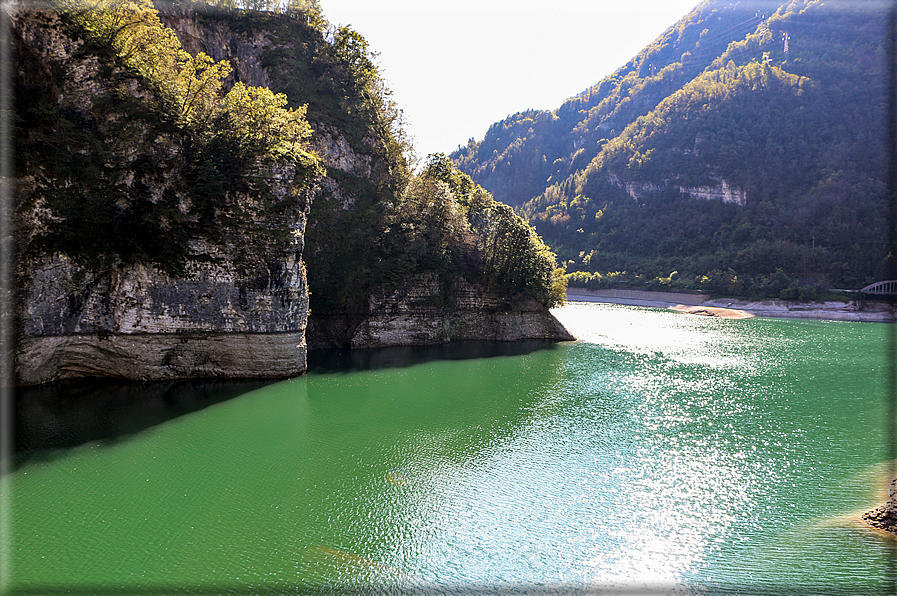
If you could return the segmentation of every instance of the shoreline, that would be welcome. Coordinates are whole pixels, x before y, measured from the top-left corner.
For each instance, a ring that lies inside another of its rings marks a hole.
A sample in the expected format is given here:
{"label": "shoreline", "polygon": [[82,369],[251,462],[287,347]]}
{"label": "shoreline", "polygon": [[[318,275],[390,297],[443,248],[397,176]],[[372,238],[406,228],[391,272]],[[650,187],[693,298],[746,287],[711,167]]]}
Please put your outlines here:
{"label": "shoreline", "polygon": [[744,319],[757,316],[744,310],[699,305],[697,306],[688,306],[679,304],[674,306],[670,306],[669,309],[683,313],[696,315],[730,319]]}
{"label": "shoreline", "polygon": [[829,301],[825,302],[796,302],[776,300],[764,301],[754,301],[734,299],[708,299],[705,294],[658,292],[635,290],[590,290],[578,288],[570,288],[567,292],[567,302],[597,302],[679,310],[683,312],[694,311],[690,314],[717,316],[725,315],[725,311],[739,311],[756,317],[859,322],[895,322],[897,318],[893,309],[886,303],[869,302],[860,310],[854,301],[848,302]]}

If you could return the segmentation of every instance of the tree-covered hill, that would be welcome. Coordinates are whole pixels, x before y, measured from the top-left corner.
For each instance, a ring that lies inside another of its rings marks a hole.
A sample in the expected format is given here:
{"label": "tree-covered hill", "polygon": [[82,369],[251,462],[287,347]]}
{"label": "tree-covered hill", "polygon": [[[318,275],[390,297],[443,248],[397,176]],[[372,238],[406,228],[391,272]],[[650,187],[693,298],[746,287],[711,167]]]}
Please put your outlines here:
{"label": "tree-covered hill", "polygon": [[613,75],[551,112],[522,112],[492,126],[483,140],[451,155],[458,166],[502,200],[516,206],[574,272],[570,283],[609,283],[607,273],[627,271],[615,279],[704,289],[717,293],[792,296],[799,279],[840,287],[858,286],[881,276],[886,253],[884,233],[884,3],[835,0],[747,3],[706,0]]}

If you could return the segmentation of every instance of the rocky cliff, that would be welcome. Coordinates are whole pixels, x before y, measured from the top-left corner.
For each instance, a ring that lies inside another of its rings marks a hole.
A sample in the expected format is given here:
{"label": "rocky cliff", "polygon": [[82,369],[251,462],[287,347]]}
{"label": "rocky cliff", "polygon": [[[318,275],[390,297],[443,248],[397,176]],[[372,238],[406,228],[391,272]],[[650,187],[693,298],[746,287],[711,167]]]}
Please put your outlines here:
{"label": "rocky cliff", "polygon": [[[358,241],[378,232],[363,228],[380,222],[367,216],[396,192],[388,143],[350,117],[358,113],[344,96],[328,104],[327,89],[340,74],[325,59],[329,46],[318,47],[295,33],[316,33],[299,21],[265,15],[237,25],[218,15],[201,17],[181,7],[160,16],[192,55],[204,52],[234,66],[223,91],[239,83],[294,92],[293,105],[309,104],[308,118],[314,132],[307,145],[321,157],[306,155],[299,161],[239,152],[240,144],[225,135],[194,130],[172,121],[156,88],[96,43],[84,38],[66,17],[50,11],[18,13],[13,20],[17,104],[16,273],[16,383],[37,384],[77,376],[105,376],[145,380],[202,377],[288,377],[304,372],[310,304],[303,251],[309,254],[307,228],[316,228],[319,238],[309,251],[316,260],[338,263],[339,267],[316,271],[322,289],[346,262],[327,255],[344,244],[352,256],[369,254]],[[435,276],[417,273],[395,283],[366,288],[356,309],[322,311],[310,330],[311,347],[417,345],[464,339],[516,340],[530,338],[573,339],[540,302],[522,298],[497,299],[480,284],[459,278],[449,290]],[[277,57],[285,53],[307,59],[318,74],[297,86]],[[286,25],[289,35],[272,33]]]}
{"label": "rocky cliff", "polygon": [[555,341],[568,341],[576,339],[537,300],[522,298],[512,303],[489,295],[480,288],[461,279],[456,281],[450,292],[451,304],[441,304],[444,293],[441,283],[435,276],[425,276],[419,279],[409,280],[387,295],[370,297],[370,314],[363,316],[339,315],[321,315],[310,319],[308,329],[308,343],[310,350],[339,347],[372,348],[405,345],[429,345],[459,340],[515,341],[529,339],[541,339]]}
{"label": "rocky cliff", "polygon": [[[199,162],[189,155],[198,139],[135,113],[134,102],[147,111],[154,96],[139,77],[90,50],[53,11],[16,14],[12,24],[17,71],[18,111],[28,123],[20,128],[16,207],[18,244],[16,382],[27,385],[80,376],[105,376],[147,380],[198,377],[287,377],[305,371],[305,331],[308,309],[306,274],[301,257],[307,213],[319,179],[314,170],[304,171],[294,163],[259,159],[247,166],[248,177],[265,179],[263,185],[243,184],[217,195],[204,213],[201,192],[188,182]],[[56,156],[47,139],[57,142],[65,156]],[[66,134],[70,126],[79,126],[84,134]],[[38,109],[51,114],[43,120],[33,114]],[[65,167],[56,167],[57,159],[70,159]],[[203,175],[211,178],[216,172],[206,168]]]}
{"label": "rocky cliff", "polygon": [[397,283],[377,283],[375,270],[365,276],[364,289],[355,292],[354,301],[339,300],[336,295],[352,282],[342,277],[349,270],[371,268],[364,258],[381,250],[372,239],[384,222],[372,213],[390,209],[396,170],[402,170],[387,146],[391,140],[380,131],[382,123],[359,120],[360,109],[345,110],[345,97],[339,106],[328,106],[321,98],[339,75],[328,70],[322,53],[308,39],[315,36],[304,23],[291,20],[273,27],[268,17],[244,13],[240,21],[218,11],[204,12],[199,27],[196,8],[170,7],[160,15],[191,53],[205,52],[217,60],[228,59],[234,61],[233,79],[287,93],[292,104],[307,104],[314,133],[309,141],[328,169],[310,214],[307,260],[312,291],[307,340],[309,350],[342,347],[359,348],[431,344],[470,339],[502,341],[537,339],[564,341],[575,339],[541,303],[521,296],[511,300],[495,297],[480,282],[457,279],[448,290],[431,271],[412,272]]}

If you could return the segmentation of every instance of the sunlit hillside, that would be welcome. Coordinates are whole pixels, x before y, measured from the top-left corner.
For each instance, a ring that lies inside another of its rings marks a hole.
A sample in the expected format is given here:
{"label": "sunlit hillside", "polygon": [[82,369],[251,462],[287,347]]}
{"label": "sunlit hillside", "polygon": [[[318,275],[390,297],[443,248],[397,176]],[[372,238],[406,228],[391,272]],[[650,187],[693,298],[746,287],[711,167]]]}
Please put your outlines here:
{"label": "sunlit hillside", "polygon": [[884,58],[884,3],[839,0],[748,3],[706,0],[615,73],[552,111],[523,111],[491,126],[483,139],[451,155],[459,167],[501,200],[517,207],[573,271],[603,273],[602,277],[574,276],[570,281],[606,279],[609,272],[627,272],[615,278],[631,283],[700,289],[718,293],[776,296],[795,286],[858,287],[882,275],[885,251],[883,166]]}

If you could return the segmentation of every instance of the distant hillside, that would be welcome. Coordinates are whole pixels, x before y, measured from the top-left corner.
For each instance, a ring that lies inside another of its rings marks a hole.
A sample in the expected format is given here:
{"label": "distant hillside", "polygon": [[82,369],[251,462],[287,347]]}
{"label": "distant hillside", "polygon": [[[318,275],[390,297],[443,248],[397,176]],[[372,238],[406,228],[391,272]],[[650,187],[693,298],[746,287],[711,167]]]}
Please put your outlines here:
{"label": "distant hillside", "polygon": [[524,111],[491,126],[483,140],[451,155],[456,164],[499,199],[518,208],[572,271],[597,272],[603,276],[575,275],[570,281],[607,280],[607,272],[627,271],[615,278],[735,294],[791,295],[799,281],[854,288],[881,275],[886,254],[884,238],[884,2],[797,0],[788,3],[706,0],[614,74],[550,112]]}

